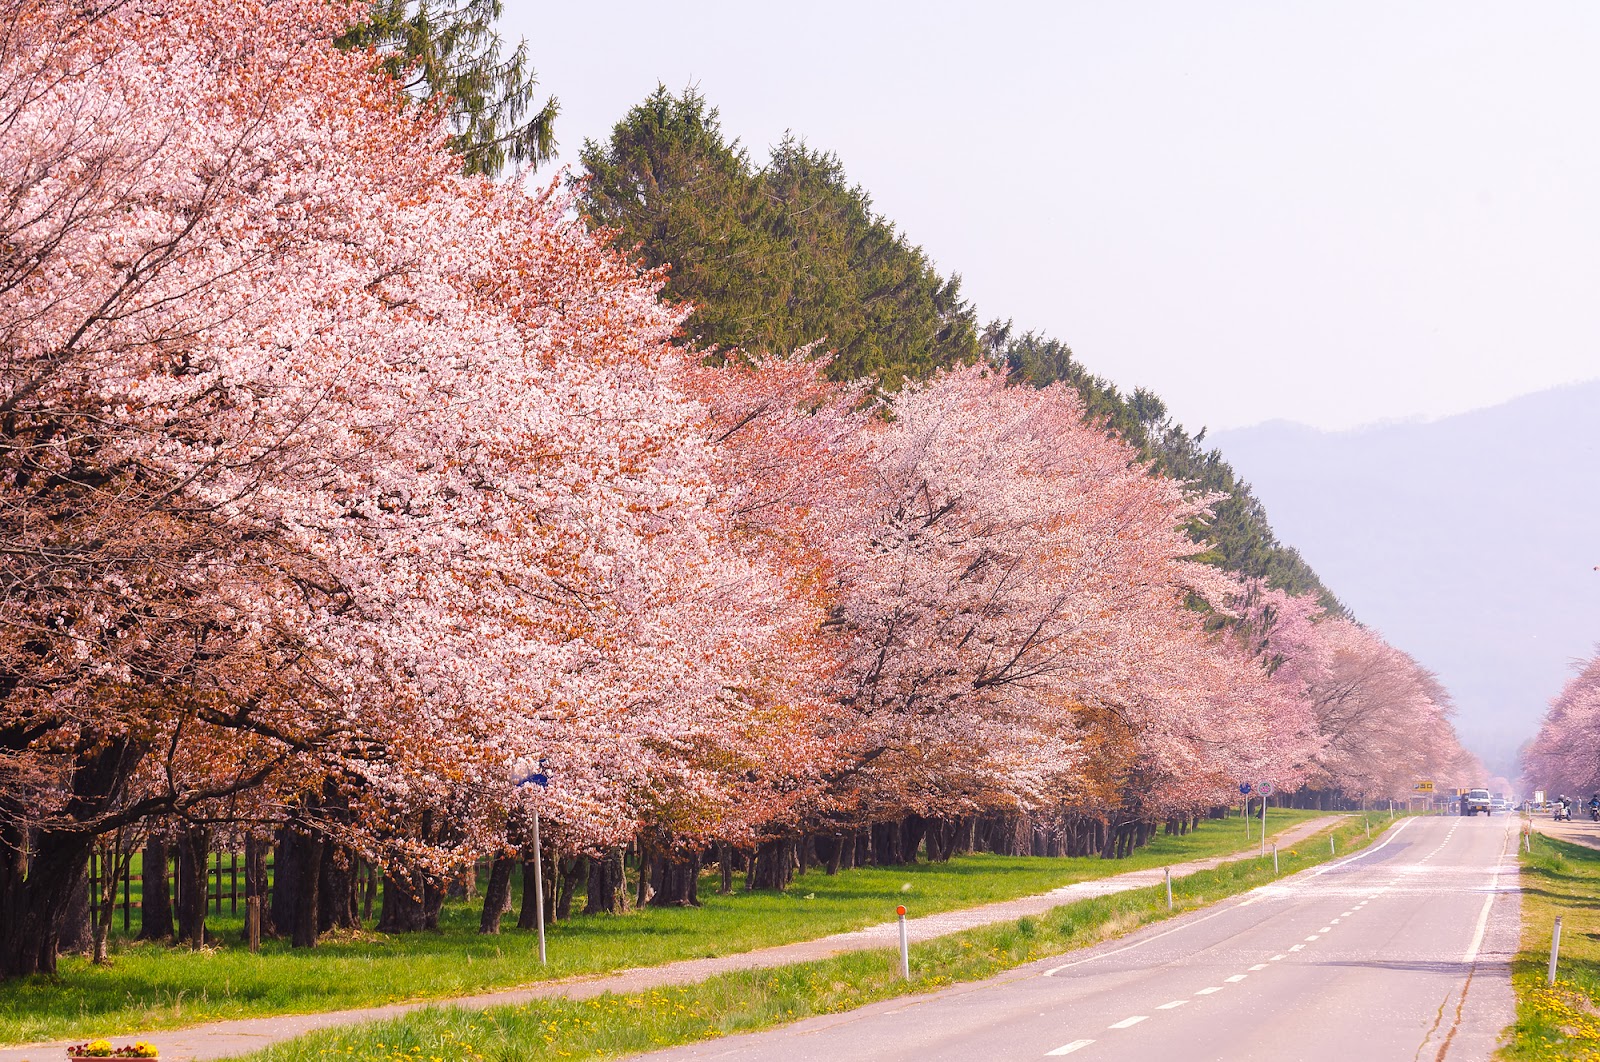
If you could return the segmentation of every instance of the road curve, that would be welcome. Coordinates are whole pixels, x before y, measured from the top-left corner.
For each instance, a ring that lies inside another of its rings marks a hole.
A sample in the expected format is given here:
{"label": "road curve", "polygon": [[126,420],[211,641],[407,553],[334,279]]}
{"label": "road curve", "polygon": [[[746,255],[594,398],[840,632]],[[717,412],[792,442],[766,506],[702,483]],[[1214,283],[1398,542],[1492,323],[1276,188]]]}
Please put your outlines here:
{"label": "road curve", "polygon": [[1508,963],[1518,944],[1517,819],[1496,817],[1403,819],[1362,853],[1315,868],[1217,907],[1152,927],[1101,947],[1029,965],[994,979],[806,1021],[771,1031],[687,1046],[642,1056],[655,1061],[781,1059],[785,1061],[1037,1059],[1070,1056],[1077,1062],[1245,1060],[1480,1060],[1489,1058],[1514,1013]]}

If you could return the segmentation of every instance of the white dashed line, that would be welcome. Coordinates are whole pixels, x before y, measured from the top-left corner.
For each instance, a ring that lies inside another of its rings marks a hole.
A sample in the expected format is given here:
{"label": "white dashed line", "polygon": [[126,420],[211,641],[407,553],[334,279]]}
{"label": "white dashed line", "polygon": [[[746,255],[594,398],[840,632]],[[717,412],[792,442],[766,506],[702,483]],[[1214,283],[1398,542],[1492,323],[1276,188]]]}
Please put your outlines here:
{"label": "white dashed line", "polygon": [[1305,945],[1303,944],[1298,944],[1290,947],[1289,950],[1291,952],[1297,952],[1304,949]]}
{"label": "white dashed line", "polygon": [[1209,987],[1199,990],[1194,994],[1198,995],[1209,995],[1223,990],[1220,986],[1215,986],[1213,987]]}
{"label": "white dashed line", "polygon": [[1269,961],[1274,962],[1280,961],[1286,957],[1284,954],[1279,954],[1271,957]]}
{"label": "white dashed line", "polygon": [[1156,1009],[1167,1010],[1176,1008],[1186,1004],[1189,1000],[1175,1000],[1158,1006]]}
{"label": "white dashed line", "polygon": [[1325,926],[1318,930],[1319,934],[1325,934],[1331,931],[1331,926]]}
{"label": "white dashed line", "polygon": [[1147,1020],[1148,1016],[1132,1016],[1111,1025],[1109,1029],[1121,1029],[1128,1028],[1141,1022]]}
{"label": "white dashed line", "polygon": [[1245,974],[1235,974],[1226,978],[1225,981],[1229,983],[1235,983],[1246,979],[1247,975]]}
{"label": "white dashed line", "polygon": [[1263,963],[1258,963],[1249,968],[1251,972],[1259,971],[1267,968],[1267,964]]}
{"label": "white dashed line", "polygon": [[1305,939],[1306,942],[1313,942],[1320,939],[1319,934],[1308,935]]}
{"label": "white dashed line", "polygon": [[1094,1043],[1095,1041],[1091,1039],[1080,1039],[1064,1045],[1046,1053],[1049,1056],[1060,1056],[1070,1054]]}

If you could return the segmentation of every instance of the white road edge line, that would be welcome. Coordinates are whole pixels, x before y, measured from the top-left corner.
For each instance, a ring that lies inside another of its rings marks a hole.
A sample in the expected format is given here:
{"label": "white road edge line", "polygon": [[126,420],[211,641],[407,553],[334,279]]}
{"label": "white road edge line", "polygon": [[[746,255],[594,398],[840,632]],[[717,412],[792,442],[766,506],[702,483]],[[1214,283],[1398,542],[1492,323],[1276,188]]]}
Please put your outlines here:
{"label": "white road edge line", "polygon": [[1125,1029],[1144,1021],[1148,1019],[1148,1016],[1140,1015],[1136,1015],[1122,1020],[1109,1026],[1110,1029]]}
{"label": "white road edge line", "polygon": [[1486,896],[1478,918],[1472,938],[1463,959],[1463,963],[1470,964],[1475,961],[1484,938],[1490,912],[1494,899],[1498,895],[1497,888],[1499,874],[1511,833],[1509,825],[1504,833],[1502,849],[1496,860],[1491,877],[1490,892]]}
{"label": "white road edge line", "polygon": [[1046,1056],[1060,1056],[1070,1054],[1094,1043],[1094,1039],[1080,1039],[1067,1044],[1047,1052]]}
{"label": "white road edge line", "polygon": [[1392,830],[1389,837],[1377,845],[1366,849],[1356,855],[1335,863],[1325,865],[1312,872],[1315,877],[1342,867],[1373,854],[1388,846],[1407,828],[1419,819],[1413,818],[1408,818]]}

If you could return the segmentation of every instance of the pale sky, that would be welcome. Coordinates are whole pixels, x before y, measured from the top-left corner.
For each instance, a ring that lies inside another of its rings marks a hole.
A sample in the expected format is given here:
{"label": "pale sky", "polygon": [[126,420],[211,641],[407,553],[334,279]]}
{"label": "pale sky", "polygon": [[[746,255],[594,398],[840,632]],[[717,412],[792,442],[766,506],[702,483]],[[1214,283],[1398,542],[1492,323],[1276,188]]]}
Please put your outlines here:
{"label": "pale sky", "polygon": [[505,0],[505,35],[526,37],[543,86],[563,104],[556,131],[568,162],[656,86],[698,85],[758,160],[787,128],[840,155],[848,173],[944,270],[960,272],[982,319],[1006,317],[1066,340],[1087,366],[1124,386],[1148,385],[1191,427],[1227,428],[1280,417],[1326,428],[1459,412],[1600,374],[1600,6],[1591,2],[1173,3],[643,3],[615,0],[604,7]]}

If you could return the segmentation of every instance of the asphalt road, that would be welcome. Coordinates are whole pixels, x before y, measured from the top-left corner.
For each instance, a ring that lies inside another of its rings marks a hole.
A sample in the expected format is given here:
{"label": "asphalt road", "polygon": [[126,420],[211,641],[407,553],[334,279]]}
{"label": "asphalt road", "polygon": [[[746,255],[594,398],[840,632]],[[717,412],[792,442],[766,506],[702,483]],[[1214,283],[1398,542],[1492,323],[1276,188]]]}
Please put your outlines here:
{"label": "asphalt road", "polygon": [[1487,1060],[1514,1014],[1508,963],[1517,946],[1519,919],[1515,817],[1421,818],[1401,821],[1368,849],[1220,905],[1093,949],[1030,965],[992,980],[806,1021],[771,1031],[683,1047],[644,1056],[660,1062],[690,1060],[959,1060],[1074,1058],[1075,1062],[1227,1060]]}

